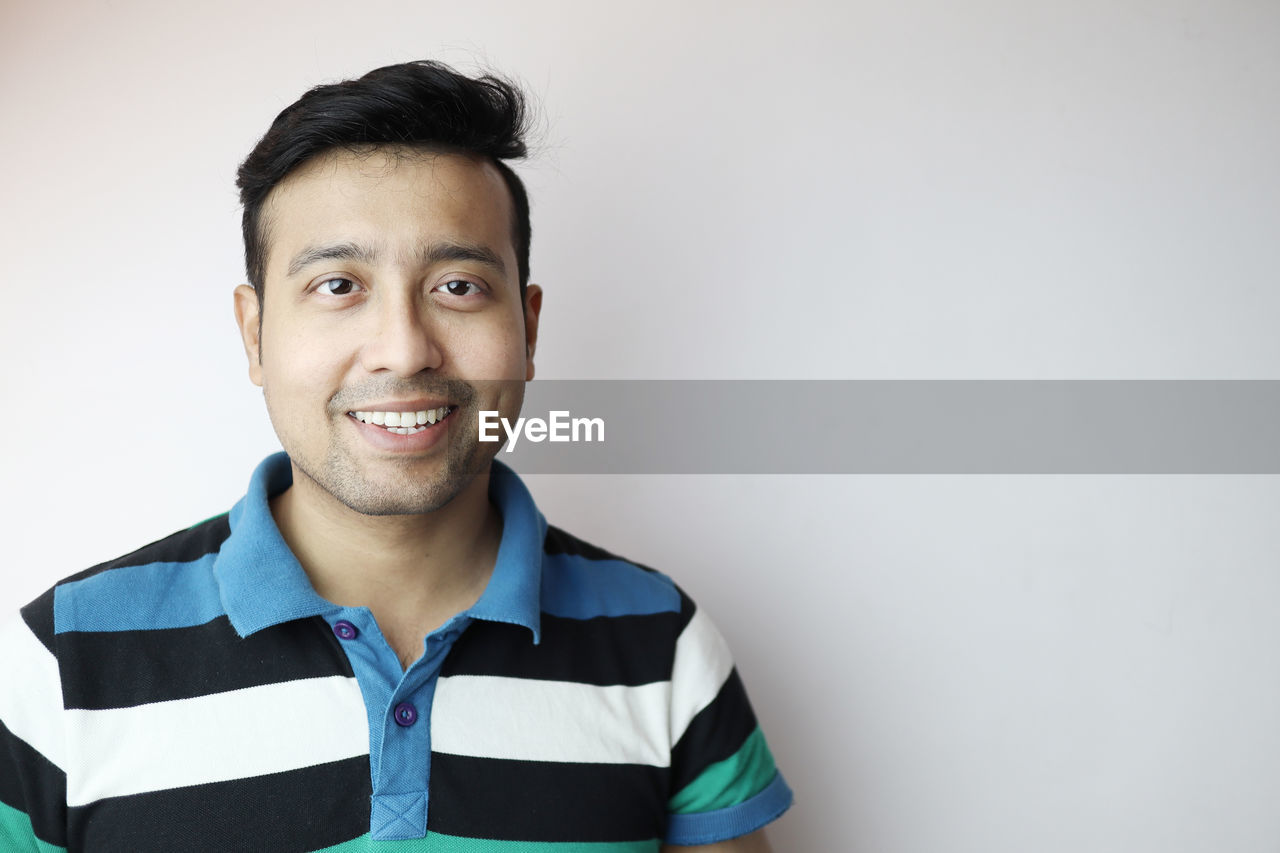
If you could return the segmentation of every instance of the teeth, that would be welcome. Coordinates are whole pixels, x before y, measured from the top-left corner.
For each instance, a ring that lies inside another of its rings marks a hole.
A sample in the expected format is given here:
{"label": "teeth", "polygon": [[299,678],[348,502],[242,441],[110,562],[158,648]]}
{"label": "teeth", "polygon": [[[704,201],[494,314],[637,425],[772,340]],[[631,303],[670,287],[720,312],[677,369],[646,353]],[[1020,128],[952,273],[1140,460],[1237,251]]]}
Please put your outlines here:
{"label": "teeth", "polygon": [[425,429],[425,425],[431,425],[443,420],[450,410],[448,405],[434,409],[413,412],[383,411],[357,411],[349,413],[362,422],[386,427],[389,431],[402,435],[414,434]]}

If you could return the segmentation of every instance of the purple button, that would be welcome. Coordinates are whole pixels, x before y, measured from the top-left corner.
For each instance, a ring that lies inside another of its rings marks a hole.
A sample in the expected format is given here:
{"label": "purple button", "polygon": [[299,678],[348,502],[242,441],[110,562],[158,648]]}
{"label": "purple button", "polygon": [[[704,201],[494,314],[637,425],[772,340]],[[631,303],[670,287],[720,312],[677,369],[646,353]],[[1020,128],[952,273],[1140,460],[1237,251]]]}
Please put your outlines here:
{"label": "purple button", "polygon": [[354,640],[358,635],[358,630],[351,622],[344,620],[340,620],[333,624],[333,630],[336,636],[343,640]]}
{"label": "purple button", "polygon": [[408,727],[413,725],[418,719],[418,712],[414,705],[407,702],[402,702],[395,706],[393,714],[396,723],[403,727]]}

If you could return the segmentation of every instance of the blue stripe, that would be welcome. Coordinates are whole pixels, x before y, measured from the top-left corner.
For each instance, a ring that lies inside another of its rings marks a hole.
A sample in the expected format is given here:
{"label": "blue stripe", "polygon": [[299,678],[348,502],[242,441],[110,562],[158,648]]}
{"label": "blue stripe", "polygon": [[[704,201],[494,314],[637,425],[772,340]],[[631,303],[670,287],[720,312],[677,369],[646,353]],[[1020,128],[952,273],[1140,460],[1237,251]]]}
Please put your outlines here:
{"label": "blue stripe", "polygon": [[767,787],[751,798],[737,805],[709,812],[670,815],[665,840],[668,844],[688,846],[710,844],[748,834],[775,820],[792,805],[794,795],[779,772]]}
{"label": "blue stripe", "polygon": [[592,560],[579,555],[556,554],[543,556],[542,607],[547,614],[566,618],[581,619],[674,612],[679,612],[681,606],[679,593],[672,582],[664,576],[621,560]]}
{"label": "blue stripe", "polygon": [[215,553],[190,562],[161,562],[110,569],[84,579],[57,586],[54,593],[54,633],[74,631],[118,631],[181,628],[204,624],[225,613],[212,570]]}

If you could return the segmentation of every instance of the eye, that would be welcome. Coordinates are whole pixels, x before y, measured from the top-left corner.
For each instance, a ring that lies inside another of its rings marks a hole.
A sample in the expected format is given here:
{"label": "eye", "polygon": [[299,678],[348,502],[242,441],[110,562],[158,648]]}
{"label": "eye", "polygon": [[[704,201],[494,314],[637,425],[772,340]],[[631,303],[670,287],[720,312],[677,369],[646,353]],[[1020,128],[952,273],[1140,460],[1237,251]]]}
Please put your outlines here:
{"label": "eye", "polygon": [[340,277],[335,277],[324,280],[316,286],[316,291],[327,295],[340,296],[348,295],[356,290],[358,286],[351,279]]}
{"label": "eye", "polygon": [[455,279],[444,283],[441,287],[451,295],[461,297],[478,294],[482,292],[480,287],[473,282],[462,279]]}

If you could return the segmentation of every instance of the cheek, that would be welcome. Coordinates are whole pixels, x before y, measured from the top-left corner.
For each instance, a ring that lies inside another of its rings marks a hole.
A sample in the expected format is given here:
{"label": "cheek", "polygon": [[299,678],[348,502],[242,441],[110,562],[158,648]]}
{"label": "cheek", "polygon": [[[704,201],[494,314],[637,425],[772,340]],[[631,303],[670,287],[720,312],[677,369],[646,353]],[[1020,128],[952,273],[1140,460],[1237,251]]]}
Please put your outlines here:
{"label": "cheek", "polygon": [[497,387],[496,392],[497,398],[495,408],[505,417],[513,421],[519,416],[523,407],[525,386],[523,381],[506,381],[508,382],[495,383]]}
{"label": "cheek", "polygon": [[344,363],[339,346],[328,339],[282,335],[268,341],[264,338],[262,370],[264,393],[281,400],[315,397],[322,401],[337,390],[335,383],[340,379]]}
{"label": "cheek", "polygon": [[526,354],[523,324],[518,327],[509,322],[502,322],[483,328],[473,329],[460,336],[455,353],[456,366],[463,377],[478,380],[521,380],[525,378]]}

